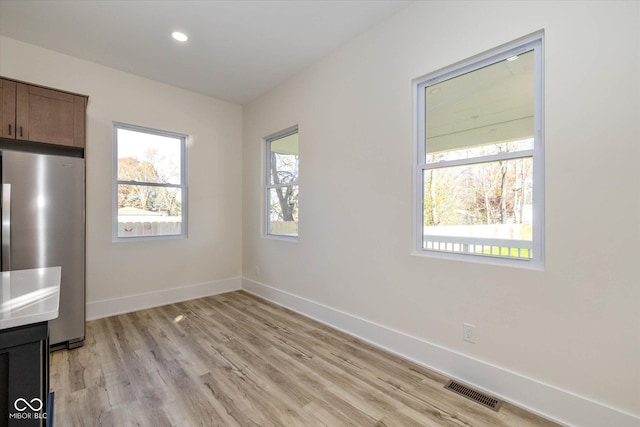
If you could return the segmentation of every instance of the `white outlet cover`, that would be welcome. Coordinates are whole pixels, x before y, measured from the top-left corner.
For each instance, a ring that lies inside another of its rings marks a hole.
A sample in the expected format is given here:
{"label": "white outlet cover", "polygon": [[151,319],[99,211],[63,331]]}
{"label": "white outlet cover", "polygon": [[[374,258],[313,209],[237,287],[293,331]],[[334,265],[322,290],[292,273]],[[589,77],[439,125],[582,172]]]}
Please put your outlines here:
{"label": "white outlet cover", "polygon": [[463,323],[463,340],[471,343],[475,343],[475,325],[470,324],[466,323]]}

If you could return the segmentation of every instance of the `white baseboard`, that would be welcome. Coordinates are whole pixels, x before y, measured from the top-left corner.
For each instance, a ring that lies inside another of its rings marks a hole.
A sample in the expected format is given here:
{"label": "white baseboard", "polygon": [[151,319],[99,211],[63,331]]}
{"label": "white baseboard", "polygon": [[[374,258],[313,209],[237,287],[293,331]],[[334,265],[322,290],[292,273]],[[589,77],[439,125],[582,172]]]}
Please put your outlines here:
{"label": "white baseboard", "polygon": [[530,411],[561,424],[570,426],[599,427],[611,426],[622,427],[640,427],[640,418],[552,386],[420,339],[315,302],[249,279],[242,278],[242,289],[250,293],[309,317],[438,372],[450,378],[461,381]]}
{"label": "white baseboard", "polygon": [[135,311],[169,304],[223,293],[241,289],[241,278],[238,277],[199,284],[163,290],[88,303],[86,307],[87,313],[87,320],[92,320]]}

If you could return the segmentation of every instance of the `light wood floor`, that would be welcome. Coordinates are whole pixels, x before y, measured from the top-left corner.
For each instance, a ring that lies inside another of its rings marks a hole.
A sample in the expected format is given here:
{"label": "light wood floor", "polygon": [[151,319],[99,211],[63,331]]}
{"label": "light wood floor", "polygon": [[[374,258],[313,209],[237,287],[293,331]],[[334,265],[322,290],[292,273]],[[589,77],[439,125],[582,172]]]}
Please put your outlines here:
{"label": "light wood floor", "polygon": [[85,346],[74,350],[53,352],[51,366],[51,387],[55,394],[55,427],[79,426],[348,426],[550,426],[554,424],[505,403],[498,413],[443,389],[446,378],[354,338],[243,292],[239,291],[88,322]]}

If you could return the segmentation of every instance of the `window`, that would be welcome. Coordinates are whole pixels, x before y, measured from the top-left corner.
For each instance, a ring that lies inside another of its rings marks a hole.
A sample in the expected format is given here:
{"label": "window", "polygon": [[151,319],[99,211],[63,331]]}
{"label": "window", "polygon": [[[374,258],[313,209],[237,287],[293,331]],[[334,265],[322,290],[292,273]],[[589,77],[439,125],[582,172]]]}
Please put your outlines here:
{"label": "window", "polygon": [[115,240],[164,236],[186,236],[186,199],[187,195],[186,176],[186,136],[179,134],[118,123],[114,123],[114,192],[113,235]]}
{"label": "window", "polygon": [[265,138],[266,146],[265,155],[266,167],[265,187],[266,195],[266,218],[265,225],[266,235],[288,237],[298,237],[298,197],[299,193],[298,176],[299,157],[298,152],[298,128],[294,127],[269,137]]}
{"label": "window", "polygon": [[417,153],[416,182],[418,204],[416,212],[417,245],[419,252],[458,258],[463,257],[497,263],[542,266],[544,197],[542,122],[542,35],[538,34],[527,39],[435,73],[417,82]]}

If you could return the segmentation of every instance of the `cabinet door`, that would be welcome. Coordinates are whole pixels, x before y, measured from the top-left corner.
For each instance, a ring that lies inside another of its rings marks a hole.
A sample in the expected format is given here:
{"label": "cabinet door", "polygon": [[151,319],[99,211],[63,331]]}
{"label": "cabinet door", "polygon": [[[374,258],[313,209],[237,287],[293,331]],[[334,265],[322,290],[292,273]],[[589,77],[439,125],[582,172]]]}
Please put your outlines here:
{"label": "cabinet door", "polygon": [[17,83],[16,118],[17,132],[16,139],[70,146],[84,147],[85,135],[85,97],[43,88]]}
{"label": "cabinet door", "polygon": [[10,80],[0,79],[0,121],[2,128],[0,131],[0,137],[11,138],[15,138],[16,133],[15,132],[16,128],[15,124],[16,112],[15,106],[16,94],[16,83]]}
{"label": "cabinet door", "polygon": [[0,331],[0,416],[1,426],[14,427],[45,427],[46,419],[52,408],[46,407],[49,390],[49,352],[47,336],[48,326],[47,322],[41,322],[33,325],[18,326]]}

